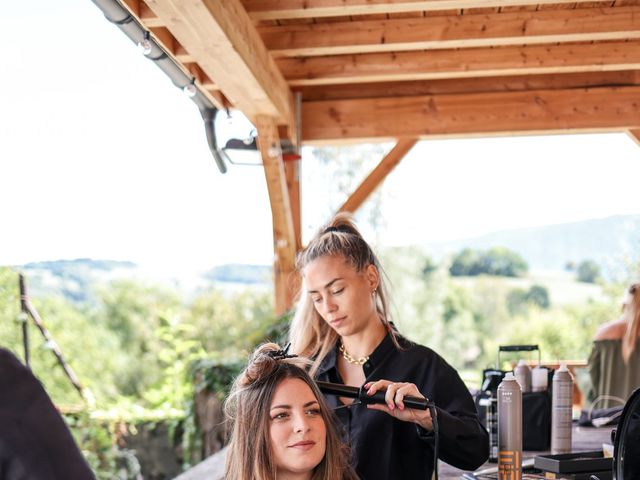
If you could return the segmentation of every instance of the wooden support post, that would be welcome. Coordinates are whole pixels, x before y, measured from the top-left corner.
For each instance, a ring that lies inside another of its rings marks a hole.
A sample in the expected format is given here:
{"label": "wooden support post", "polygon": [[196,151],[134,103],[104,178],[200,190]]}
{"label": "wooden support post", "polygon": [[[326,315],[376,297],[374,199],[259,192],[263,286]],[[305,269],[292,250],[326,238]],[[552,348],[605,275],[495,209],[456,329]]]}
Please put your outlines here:
{"label": "wooden support post", "polygon": [[640,129],[637,129],[633,130],[628,130],[627,132],[630,137],[640,146]]}
{"label": "wooden support post", "polygon": [[405,156],[418,141],[414,138],[404,139],[399,140],[392,150],[388,153],[339,209],[338,212],[355,212],[366,200],[386,177]]}
{"label": "wooden support post", "polygon": [[288,190],[292,216],[295,241],[296,252],[302,249],[301,232],[301,217],[300,194],[300,160],[289,160],[284,162],[287,187]]}
{"label": "wooden support post", "polygon": [[[295,253],[299,252],[302,248],[301,229],[301,216],[300,193],[300,160],[289,160],[284,162],[287,185],[288,190],[292,216],[295,242]],[[293,270],[288,276],[288,284],[287,286],[292,293],[291,302],[296,299],[292,298],[299,290],[301,283],[301,277]],[[295,256],[294,258],[294,268],[295,266]]]}
{"label": "wooden support post", "polygon": [[258,133],[258,144],[262,157],[270,200],[273,220],[274,250],[274,268],[275,313],[280,316],[292,307],[294,292],[289,279],[295,271],[296,238],[291,201],[287,184],[287,177],[281,151],[277,125],[274,117],[259,115],[256,119],[256,126]]}

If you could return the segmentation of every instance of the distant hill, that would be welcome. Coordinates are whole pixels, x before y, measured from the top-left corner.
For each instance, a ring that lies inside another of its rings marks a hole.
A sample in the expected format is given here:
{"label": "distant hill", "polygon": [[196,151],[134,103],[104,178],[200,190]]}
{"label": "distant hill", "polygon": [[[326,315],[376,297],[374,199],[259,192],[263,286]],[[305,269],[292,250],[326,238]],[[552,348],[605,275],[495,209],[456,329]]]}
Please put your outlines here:
{"label": "distant hill", "polygon": [[214,267],[203,275],[207,279],[219,282],[239,283],[246,284],[263,284],[271,282],[272,272],[272,267],[261,265],[235,264],[227,264]]}
{"label": "distant hill", "polygon": [[[610,277],[623,270],[624,261],[638,260],[640,249],[640,215],[634,216],[618,216],[572,223],[496,232],[478,237],[427,245],[428,252],[436,259],[464,248],[487,249],[496,246],[504,246],[520,254],[528,264],[531,271],[562,271],[568,262],[578,263],[586,259],[593,260],[601,266],[605,275]],[[248,287],[267,288],[271,285],[272,266],[259,265],[231,264],[216,266],[195,279],[156,278],[151,277],[132,262],[82,258],[73,260],[61,260],[29,263],[14,268],[27,274],[29,289],[32,295],[60,294],[76,303],[91,303],[93,299],[92,289],[94,285],[120,278],[137,278],[169,282],[181,288],[204,290],[214,284],[219,288],[235,291]],[[553,274],[549,283],[557,282],[557,275]]]}
{"label": "distant hill", "polygon": [[486,249],[496,246],[503,246],[515,251],[523,257],[531,269],[556,270],[563,270],[568,262],[578,263],[588,258],[599,264],[608,276],[616,275],[629,260],[638,260],[640,249],[640,214],[631,216],[615,216],[598,219],[539,227],[495,232],[481,236],[447,242],[437,243],[427,245],[428,250],[434,257],[439,258],[449,253],[457,252],[463,248]]}
{"label": "distant hill", "polygon": [[28,289],[31,295],[48,294],[59,294],[75,303],[91,303],[93,299],[91,287],[97,282],[106,281],[131,274],[136,269],[136,265],[130,261],[96,260],[85,258],[80,259],[47,261],[28,263],[16,268],[28,277]]}
{"label": "distant hill", "polygon": [[133,279],[167,285],[180,289],[189,294],[208,289],[213,285],[228,292],[238,291],[247,287],[268,288],[271,282],[272,270],[271,266],[257,265],[229,264],[214,267],[200,276],[194,275],[187,278],[176,278],[169,274],[162,276],[141,268],[133,262],[81,258],[81,259],[35,262],[12,267],[26,275],[29,293],[32,297],[51,295],[59,295],[77,304],[90,304],[94,302],[94,286],[122,278]]}
{"label": "distant hill", "polygon": [[55,274],[64,274],[64,272],[78,270],[91,270],[110,271],[116,268],[135,268],[136,264],[132,262],[128,261],[102,260],[96,260],[88,258],[79,258],[79,259],[36,262],[28,263],[22,266],[27,269],[45,269],[50,271]]}

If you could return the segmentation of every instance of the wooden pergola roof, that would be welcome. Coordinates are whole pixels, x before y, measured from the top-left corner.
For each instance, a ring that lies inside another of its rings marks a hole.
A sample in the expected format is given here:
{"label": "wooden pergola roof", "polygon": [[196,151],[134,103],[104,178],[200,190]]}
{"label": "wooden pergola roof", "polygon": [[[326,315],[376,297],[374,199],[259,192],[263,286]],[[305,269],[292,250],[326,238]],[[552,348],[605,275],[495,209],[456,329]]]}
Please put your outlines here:
{"label": "wooden pergola roof", "polygon": [[286,162],[274,147],[284,137],[295,144],[398,140],[397,145],[342,208],[353,211],[418,140],[428,138],[573,132],[626,131],[640,142],[640,0],[610,0],[605,2],[558,0],[122,0],[126,7],[167,51],[191,74],[217,108],[239,108],[257,127],[274,220],[276,308],[279,313],[291,305],[292,293],[288,278],[296,252],[300,247],[300,214],[296,162]]}

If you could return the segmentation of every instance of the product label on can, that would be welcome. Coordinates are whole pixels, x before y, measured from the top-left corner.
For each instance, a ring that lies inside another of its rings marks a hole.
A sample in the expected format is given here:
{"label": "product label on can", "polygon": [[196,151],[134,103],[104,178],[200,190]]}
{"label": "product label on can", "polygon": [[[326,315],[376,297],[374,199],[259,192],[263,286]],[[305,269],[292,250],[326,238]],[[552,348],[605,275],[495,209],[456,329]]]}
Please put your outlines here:
{"label": "product label on can", "polygon": [[499,452],[498,476],[499,480],[521,480],[522,473],[521,468],[521,463],[520,452],[504,450]]}

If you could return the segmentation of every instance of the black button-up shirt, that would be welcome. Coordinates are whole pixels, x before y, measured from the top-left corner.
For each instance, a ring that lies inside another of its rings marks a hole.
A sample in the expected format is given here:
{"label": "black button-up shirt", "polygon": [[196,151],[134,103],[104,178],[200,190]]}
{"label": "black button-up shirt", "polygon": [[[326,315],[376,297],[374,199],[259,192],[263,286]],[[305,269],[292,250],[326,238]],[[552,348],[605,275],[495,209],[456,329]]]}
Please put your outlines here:
{"label": "black button-up shirt", "polygon": [[[388,334],[362,367],[367,381],[383,380],[414,383],[425,397],[434,401],[437,410],[439,429],[439,458],[460,469],[472,470],[483,464],[489,456],[488,435],[484,427],[480,424],[472,397],[457,373],[445,360],[429,348],[415,344],[398,336],[402,350],[396,347]],[[336,396],[327,396],[327,400],[341,423],[343,438],[351,447],[357,472],[362,480],[396,480],[431,479],[433,468],[433,433],[422,429],[413,423],[398,420],[386,413],[369,409],[360,403],[345,408]],[[336,383],[343,383],[336,366],[337,349],[333,349],[323,360],[317,375],[318,380]]]}
{"label": "black button-up shirt", "polygon": [[94,480],[95,477],[77,446],[68,428],[41,384],[27,367],[21,364],[17,357],[7,350],[0,348],[0,479],[7,480],[57,480],[61,479],[78,480]]}

